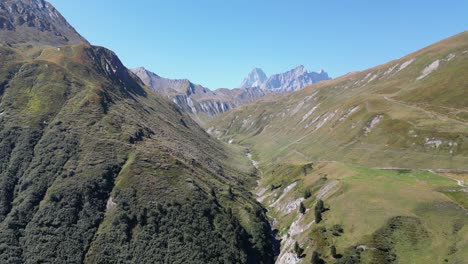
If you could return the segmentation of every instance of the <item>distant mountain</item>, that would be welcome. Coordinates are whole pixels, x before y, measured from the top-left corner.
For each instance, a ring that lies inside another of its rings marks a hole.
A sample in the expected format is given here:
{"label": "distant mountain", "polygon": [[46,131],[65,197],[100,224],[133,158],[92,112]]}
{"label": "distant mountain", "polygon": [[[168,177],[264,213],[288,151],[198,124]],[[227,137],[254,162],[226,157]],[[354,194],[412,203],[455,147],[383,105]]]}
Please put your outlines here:
{"label": "distant mountain", "polygon": [[262,84],[261,88],[266,89],[272,90],[280,92],[289,92],[299,90],[309,85],[322,81],[327,80],[331,80],[327,73],[322,70],[318,73],[309,71],[303,66],[301,65],[291,70],[284,73],[272,75]]}
{"label": "distant mountain", "polygon": [[284,73],[276,74],[272,75],[268,79],[262,70],[258,68],[253,69],[251,73],[245,78],[241,85],[241,88],[252,87],[259,87],[265,90],[270,90],[276,92],[289,92],[299,90],[309,85],[322,81],[331,79],[326,72],[322,70],[319,72],[311,72],[307,70],[304,66],[301,65],[291,70]]}
{"label": "distant mountain", "polygon": [[259,87],[266,81],[268,77],[266,75],[261,68],[254,68],[249,75],[245,78],[241,84],[240,88]]}
{"label": "distant mountain", "polygon": [[254,87],[231,89],[222,88],[213,91],[200,85],[193,83],[186,79],[169,79],[161,77],[156,74],[142,67],[131,70],[146,84],[157,93],[169,99],[175,103],[186,112],[190,114],[198,121],[209,119],[215,116],[226,112],[241,105],[252,102],[271,94],[271,92],[263,90],[258,87]]}
{"label": "distant mountain", "polygon": [[0,3],[0,41],[11,43],[24,43],[24,42],[55,46],[76,44],[81,43],[88,43],[63,17],[50,3],[42,0],[2,0]]}

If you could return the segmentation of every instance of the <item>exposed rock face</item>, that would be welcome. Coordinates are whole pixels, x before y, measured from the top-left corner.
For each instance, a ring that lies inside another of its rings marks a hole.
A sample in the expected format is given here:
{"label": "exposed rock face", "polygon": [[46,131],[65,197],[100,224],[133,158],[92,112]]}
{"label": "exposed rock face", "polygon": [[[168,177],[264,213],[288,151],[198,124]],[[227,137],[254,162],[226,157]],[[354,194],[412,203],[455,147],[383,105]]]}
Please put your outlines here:
{"label": "exposed rock face", "polygon": [[267,79],[268,78],[261,68],[254,68],[249,75],[245,78],[241,84],[240,88],[256,87],[260,87]]}
{"label": "exposed rock face", "polygon": [[319,72],[312,72],[308,71],[305,67],[301,65],[292,70],[280,74],[276,74],[269,77],[261,86],[261,88],[281,92],[286,92],[295,91],[303,88],[306,86],[322,81],[327,80],[331,80],[327,73],[322,70]]}
{"label": "exposed rock face", "polygon": [[183,110],[197,117],[201,117],[200,115],[211,117],[218,115],[244,104],[249,103],[264,97],[270,93],[257,87],[232,89],[221,88],[213,91],[205,87],[193,83],[186,79],[177,80],[164,78],[143,68],[138,68],[132,70],[145,84],[153,89],[157,93],[169,99],[179,106]]}
{"label": "exposed rock face", "polygon": [[259,87],[265,90],[270,90],[276,92],[289,92],[299,90],[309,85],[322,81],[331,79],[326,72],[322,70],[319,72],[311,72],[307,70],[304,66],[301,65],[291,70],[284,73],[276,74],[272,75],[268,79],[262,70],[258,68],[254,68],[250,74],[245,78],[241,85],[241,88],[252,87]]}
{"label": "exposed rock face", "polygon": [[15,43],[24,43],[24,42],[55,46],[68,45],[87,42],[63,17],[51,4],[43,0],[2,0],[0,3],[0,42]]}

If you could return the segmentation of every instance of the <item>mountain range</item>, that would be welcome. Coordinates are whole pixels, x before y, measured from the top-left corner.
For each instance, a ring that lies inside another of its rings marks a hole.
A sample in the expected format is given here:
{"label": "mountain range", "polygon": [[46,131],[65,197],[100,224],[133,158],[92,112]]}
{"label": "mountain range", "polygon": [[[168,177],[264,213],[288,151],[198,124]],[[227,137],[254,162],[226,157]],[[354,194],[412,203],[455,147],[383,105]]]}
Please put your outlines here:
{"label": "mountain range", "polygon": [[303,65],[297,67],[284,73],[275,74],[267,78],[265,73],[259,68],[254,68],[250,74],[245,78],[241,84],[240,88],[258,87],[264,90],[270,90],[276,92],[292,92],[303,88],[309,85],[317,83],[321,81],[329,80],[331,79],[326,72],[322,70],[319,72],[311,72],[306,69]]}
{"label": "mountain range", "polygon": [[315,263],[465,263],[468,258],[468,75],[468,32],[463,32],[403,57],[363,71],[351,73],[331,80],[324,71],[313,73],[300,66],[290,71],[268,77],[261,69],[255,68],[237,89],[209,89],[188,80],[167,79],[142,68],[128,70],[113,51],[91,44],[79,34],[51,4],[41,0],[2,0],[0,6],[0,263],[276,263],[280,264]]}
{"label": "mountain range", "polygon": [[280,74],[275,74],[268,78],[260,68],[254,68],[250,74],[243,81],[240,88],[231,89],[223,88],[213,90],[194,83],[187,79],[170,79],[162,77],[148,70],[143,67],[132,69],[132,72],[138,76],[143,82],[146,85],[159,94],[170,99],[184,111],[188,113],[196,120],[202,124],[218,115],[226,112],[245,104],[253,102],[263,98],[273,96],[279,93],[295,91],[311,84],[326,80],[330,80],[327,73],[322,70],[318,73],[308,71],[303,66],[299,66],[294,69]]}
{"label": "mountain range", "polygon": [[193,83],[186,79],[181,79],[177,80],[164,78],[143,68],[137,68],[132,70],[145,84],[158,94],[169,99],[179,106],[183,111],[188,113],[196,120],[202,123],[209,120],[215,116],[226,112],[244,104],[252,102],[267,96],[273,96],[273,93],[254,87],[231,89],[222,88],[214,90]]}

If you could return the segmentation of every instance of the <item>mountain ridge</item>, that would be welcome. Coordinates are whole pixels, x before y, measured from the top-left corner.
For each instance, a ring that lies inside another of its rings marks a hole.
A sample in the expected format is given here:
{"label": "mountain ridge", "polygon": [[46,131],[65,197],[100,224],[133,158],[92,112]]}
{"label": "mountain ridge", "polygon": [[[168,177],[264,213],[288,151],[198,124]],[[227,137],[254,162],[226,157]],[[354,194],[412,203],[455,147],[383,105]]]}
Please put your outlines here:
{"label": "mountain ridge", "polygon": [[169,79],[161,77],[143,67],[131,69],[147,86],[157,93],[167,98],[175,103],[184,111],[192,115],[198,121],[202,123],[220,114],[224,113],[244,104],[249,103],[270,95],[268,91],[261,90],[257,87],[251,87],[243,89],[239,88],[233,89],[221,88],[213,90],[191,82],[187,79]]}
{"label": "mountain ridge", "polygon": [[306,69],[303,65],[299,65],[293,69],[287,71],[283,73],[276,74],[266,77],[265,73],[259,68],[254,68],[244,80],[241,84],[240,88],[246,88],[250,86],[259,87],[264,90],[269,90],[280,93],[287,92],[292,92],[303,88],[309,85],[322,81],[328,80],[332,79],[328,75],[324,70],[317,72],[311,72]]}
{"label": "mountain ridge", "polygon": [[72,45],[82,43],[88,43],[65,19],[51,4],[43,0],[5,0],[0,3],[0,41],[11,43],[30,43],[55,46],[68,45]]}
{"label": "mountain ridge", "polygon": [[139,78],[125,67],[115,53],[102,47],[92,46],[73,33],[69,35],[54,24],[45,27],[42,33],[40,22],[49,21],[50,4],[39,6],[45,1],[1,2],[24,7],[34,5],[24,13],[32,16],[33,27],[19,25],[14,31],[1,27],[0,62],[0,129],[0,263],[114,263],[130,261],[140,263],[163,262],[176,262],[218,263],[226,261],[240,263],[272,263],[275,251],[268,221],[262,208],[246,189],[254,185],[256,178],[241,151],[229,148],[211,137],[177,106],[146,87]]}

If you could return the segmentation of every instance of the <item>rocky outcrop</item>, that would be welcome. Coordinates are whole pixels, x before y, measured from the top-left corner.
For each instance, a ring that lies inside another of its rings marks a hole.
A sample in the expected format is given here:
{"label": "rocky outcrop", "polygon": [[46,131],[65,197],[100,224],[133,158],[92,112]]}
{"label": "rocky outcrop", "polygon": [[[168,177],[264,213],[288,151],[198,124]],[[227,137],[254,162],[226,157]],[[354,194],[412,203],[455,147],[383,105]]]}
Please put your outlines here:
{"label": "rocky outcrop", "polygon": [[309,85],[322,81],[327,80],[331,80],[327,73],[322,70],[319,72],[311,72],[307,70],[304,66],[300,65],[294,69],[280,74],[276,74],[269,77],[261,86],[261,88],[281,92],[289,92],[299,90]]}
{"label": "rocky outcrop", "polygon": [[201,116],[210,118],[228,111],[244,104],[249,103],[264,97],[271,93],[257,87],[231,89],[221,88],[213,91],[205,87],[193,83],[186,79],[169,79],[161,77],[156,74],[149,71],[144,68],[137,68],[132,70],[145,84],[153,89],[153,91],[167,98],[176,104],[184,111],[197,117],[199,121]]}
{"label": "rocky outcrop", "polygon": [[300,65],[294,69],[283,73],[271,75],[268,79],[262,70],[258,68],[254,68],[250,74],[245,78],[241,85],[241,88],[252,87],[259,87],[264,90],[270,90],[276,92],[289,92],[299,90],[309,85],[322,81],[331,79],[326,72],[322,70],[319,72],[311,72],[307,70],[304,66]]}

